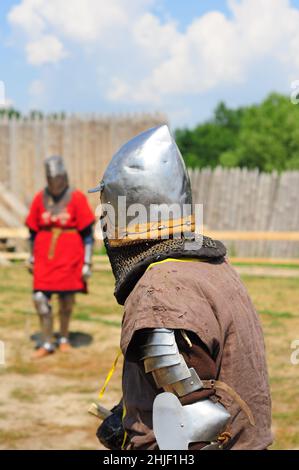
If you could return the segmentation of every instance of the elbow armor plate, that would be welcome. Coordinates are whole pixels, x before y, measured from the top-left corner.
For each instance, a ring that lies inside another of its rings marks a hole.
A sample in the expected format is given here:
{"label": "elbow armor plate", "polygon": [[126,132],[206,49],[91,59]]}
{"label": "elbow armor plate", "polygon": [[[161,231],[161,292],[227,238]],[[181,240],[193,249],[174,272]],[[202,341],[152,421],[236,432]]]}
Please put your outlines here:
{"label": "elbow armor plate", "polygon": [[157,396],[154,402],[153,409],[153,430],[160,450],[188,450],[189,443],[200,442],[204,442],[208,444],[201,450],[221,450],[221,443],[217,441],[218,437],[225,429],[230,416],[227,410],[219,403],[215,403],[208,399],[201,400],[190,405],[182,406],[178,398],[171,393],[165,392]]}
{"label": "elbow armor plate", "polygon": [[188,450],[189,443],[196,442],[208,442],[206,448],[221,448],[216,438],[224,431],[231,414],[219,403],[215,403],[208,398],[189,405],[182,406],[178,398],[203,388],[203,384],[194,368],[189,368],[178,349],[173,330],[164,328],[154,329],[147,333],[141,348],[141,358],[144,362],[145,372],[152,373],[157,388],[163,388],[165,392],[157,395],[153,407],[153,427],[155,436],[160,449],[165,450],[177,449],[182,450]]}

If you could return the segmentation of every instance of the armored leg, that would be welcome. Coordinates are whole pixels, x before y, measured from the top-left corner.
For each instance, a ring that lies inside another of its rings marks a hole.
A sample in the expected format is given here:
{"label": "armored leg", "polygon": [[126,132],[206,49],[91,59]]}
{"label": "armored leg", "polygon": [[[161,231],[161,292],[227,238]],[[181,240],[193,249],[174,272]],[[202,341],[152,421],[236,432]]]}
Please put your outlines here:
{"label": "armored leg", "polygon": [[59,297],[59,306],[60,328],[60,333],[62,338],[68,338],[69,332],[69,325],[75,298],[74,294],[60,294]]}
{"label": "armored leg", "polygon": [[33,299],[35,307],[39,316],[41,329],[42,340],[43,344],[51,345],[53,332],[53,324],[52,309],[50,304],[49,299],[43,292],[38,291],[33,294]]}

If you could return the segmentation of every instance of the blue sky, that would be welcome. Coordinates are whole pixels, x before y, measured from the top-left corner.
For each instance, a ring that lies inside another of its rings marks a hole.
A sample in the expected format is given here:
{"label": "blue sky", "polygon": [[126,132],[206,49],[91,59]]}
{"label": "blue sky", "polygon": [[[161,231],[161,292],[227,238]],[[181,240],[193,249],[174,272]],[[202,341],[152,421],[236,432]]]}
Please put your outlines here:
{"label": "blue sky", "polygon": [[90,112],[103,113],[161,111],[167,114],[173,127],[192,125],[210,117],[218,101],[223,100],[233,107],[259,101],[273,90],[289,94],[292,81],[299,78],[299,0],[208,0],[84,0],[39,0],[0,0],[0,80],[5,81],[7,102],[26,112],[30,109],[41,109],[45,111]]}

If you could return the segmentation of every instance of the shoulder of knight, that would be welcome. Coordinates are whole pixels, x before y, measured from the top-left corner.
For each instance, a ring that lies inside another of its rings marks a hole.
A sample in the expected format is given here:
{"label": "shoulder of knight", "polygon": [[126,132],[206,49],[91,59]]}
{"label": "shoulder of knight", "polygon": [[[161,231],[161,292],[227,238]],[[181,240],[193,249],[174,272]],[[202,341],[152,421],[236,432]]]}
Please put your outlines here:
{"label": "shoulder of knight", "polygon": [[35,194],[32,199],[32,204],[37,202],[42,201],[43,195],[45,190],[43,189],[41,190],[40,190],[36,193]]}
{"label": "shoulder of knight", "polygon": [[84,192],[76,188],[70,188],[71,193],[71,197],[73,201],[79,204],[89,204],[87,196]]}
{"label": "shoulder of knight", "polygon": [[[185,305],[191,302],[195,307],[197,297],[201,303],[211,306],[211,296],[214,291],[215,284],[220,286],[224,275],[228,281],[234,277],[234,271],[225,259],[220,265],[213,265],[207,261],[199,261],[197,260],[188,262],[180,262],[172,261],[159,263],[149,267],[139,280],[127,298],[124,304],[125,316],[133,311],[151,308],[152,304],[158,304],[163,307],[164,304],[171,305],[176,305],[176,309],[181,308]],[[240,287],[239,283],[236,284],[237,279],[230,283],[229,290],[234,291]],[[219,298],[226,293],[217,291]]]}
{"label": "shoulder of knight", "polygon": [[80,190],[76,188],[72,187],[69,188],[70,193],[74,198],[79,199],[77,200],[87,199],[85,193]]}
{"label": "shoulder of knight", "polygon": [[124,305],[127,307],[133,303],[136,303],[139,296],[143,297],[145,294],[150,296],[156,292],[169,291],[173,289],[177,289],[177,285],[178,281],[186,284],[190,288],[192,284],[199,282],[199,274],[196,278],[192,275],[192,271],[186,270],[186,263],[184,263],[173,261],[168,262],[163,262],[151,265],[147,269],[141,277],[127,298]]}

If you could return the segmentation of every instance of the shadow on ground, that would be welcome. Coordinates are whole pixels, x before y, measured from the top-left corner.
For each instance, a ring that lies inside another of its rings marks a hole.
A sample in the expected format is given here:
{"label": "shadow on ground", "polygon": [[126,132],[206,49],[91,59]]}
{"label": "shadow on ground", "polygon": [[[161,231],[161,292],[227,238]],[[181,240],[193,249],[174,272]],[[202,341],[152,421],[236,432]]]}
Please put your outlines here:
{"label": "shadow on ground", "polygon": [[[69,337],[70,343],[73,348],[78,348],[86,346],[88,346],[92,343],[93,339],[92,335],[85,333],[77,331],[75,332],[70,332]],[[30,337],[31,341],[35,342],[35,347],[38,348],[42,343],[41,338],[41,334],[42,333],[38,332],[33,334]],[[57,333],[53,333],[55,338],[57,342],[60,336],[60,335],[57,331]]]}

